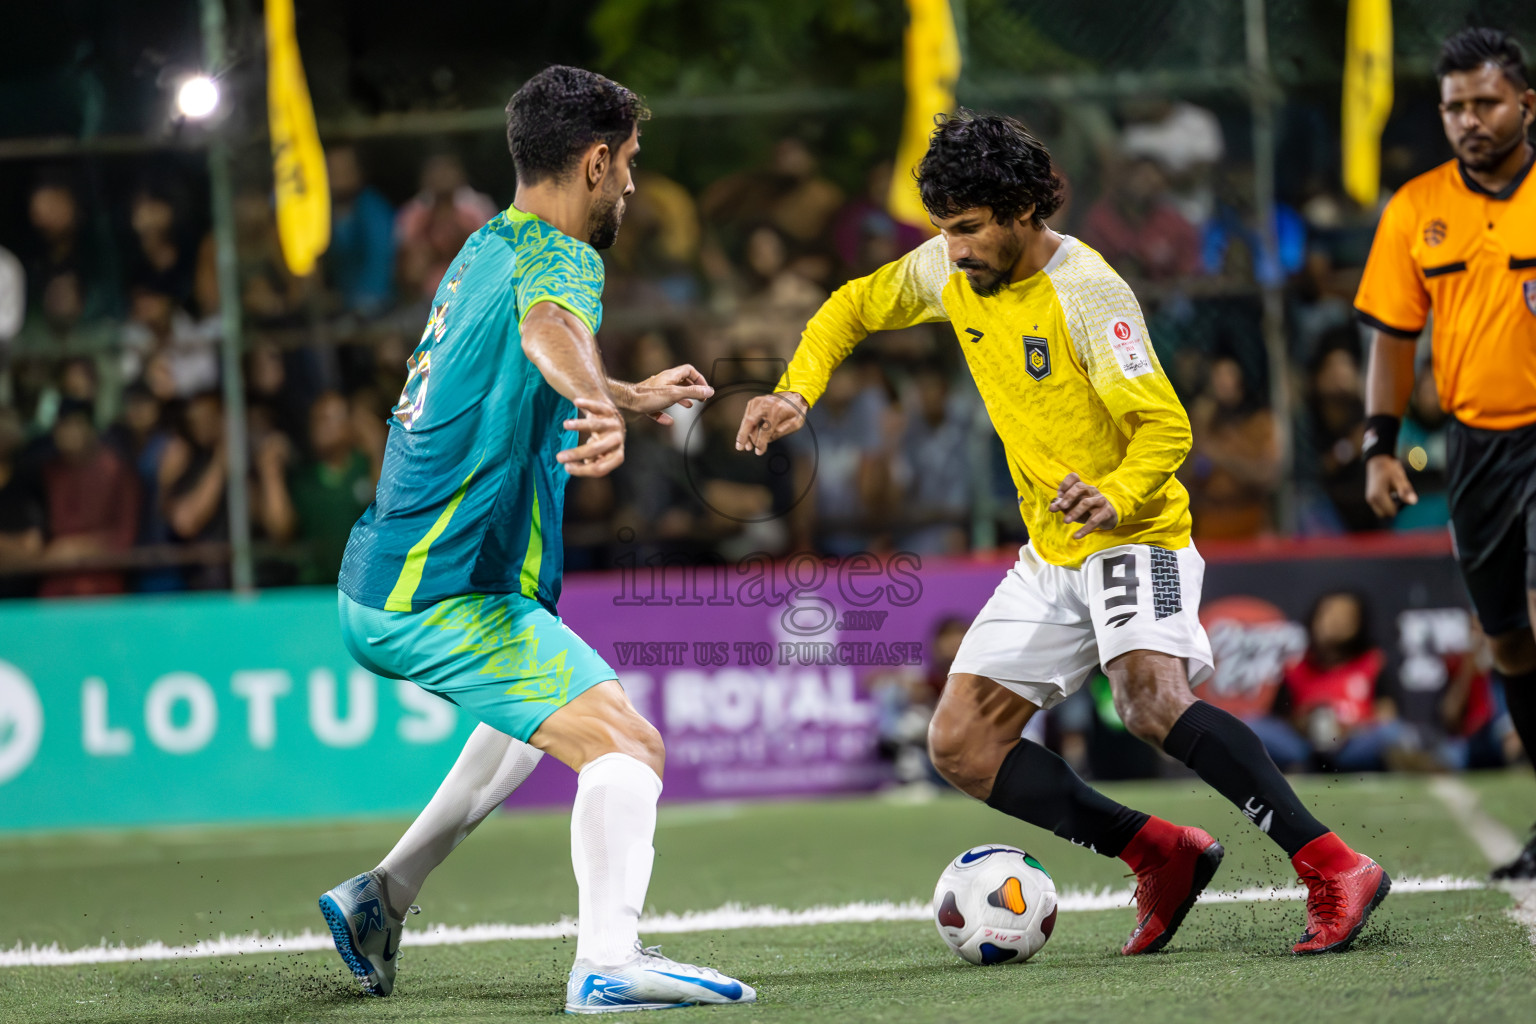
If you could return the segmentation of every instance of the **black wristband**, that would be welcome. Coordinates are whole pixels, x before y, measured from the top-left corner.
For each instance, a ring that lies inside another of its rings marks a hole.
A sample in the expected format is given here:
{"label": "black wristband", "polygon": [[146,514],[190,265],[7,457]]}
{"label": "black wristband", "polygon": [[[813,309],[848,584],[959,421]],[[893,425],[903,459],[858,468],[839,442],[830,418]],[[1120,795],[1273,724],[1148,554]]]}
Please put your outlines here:
{"label": "black wristband", "polygon": [[1373,456],[1381,455],[1396,456],[1397,442],[1401,418],[1384,414],[1377,414],[1367,417],[1363,439],[1361,458],[1363,463],[1368,463]]}

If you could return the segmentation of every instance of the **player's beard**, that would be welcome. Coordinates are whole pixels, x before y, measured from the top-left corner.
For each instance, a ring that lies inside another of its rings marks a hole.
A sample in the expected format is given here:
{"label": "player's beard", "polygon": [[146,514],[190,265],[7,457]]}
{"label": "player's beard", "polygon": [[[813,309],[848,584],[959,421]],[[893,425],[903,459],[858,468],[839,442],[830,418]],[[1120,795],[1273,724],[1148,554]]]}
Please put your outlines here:
{"label": "player's beard", "polygon": [[615,244],[624,213],[622,197],[617,199],[602,198],[594,205],[589,220],[589,244],[599,250],[607,249]]}
{"label": "player's beard", "polygon": [[974,257],[958,261],[955,266],[963,270],[978,270],[983,272],[978,279],[967,272],[966,279],[975,294],[982,297],[994,296],[1008,283],[1013,271],[1022,254],[1023,242],[1010,234],[1003,243],[999,253],[1002,270]]}
{"label": "player's beard", "polygon": [[[1458,157],[1463,165],[1473,171],[1484,173],[1496,170],[1516,148],[1520,147],[1527,137],[1522,117],[1520,124],[1504,138],[1495,138],[1491,134],[1481,133],[1475,136],[1463,136],[1456,148]],[[1489,143],[1480,153],[1468,153],[1468,144],[1475,139]]]}

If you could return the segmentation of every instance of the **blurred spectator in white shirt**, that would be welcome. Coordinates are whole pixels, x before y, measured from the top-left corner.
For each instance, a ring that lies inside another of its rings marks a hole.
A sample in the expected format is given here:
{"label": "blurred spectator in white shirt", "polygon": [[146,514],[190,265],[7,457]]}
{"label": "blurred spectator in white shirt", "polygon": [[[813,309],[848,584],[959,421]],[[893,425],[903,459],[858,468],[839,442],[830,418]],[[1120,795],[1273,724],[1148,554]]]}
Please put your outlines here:
{"label": "blurred spectator in white shirt", "polygon": [[1224,155],[1224,138],[1219,121],[1212,111],[1186,102],[1155,98],[1127,103],[1125,111],[1130,121],[1122,132],[1121,151],[1131,158],[1144,157],[1157,161],[1169,175],[1173,190],[1171,200],[1191,224],[1202,225],[1214,212],[1215,198],[1209,173]]}

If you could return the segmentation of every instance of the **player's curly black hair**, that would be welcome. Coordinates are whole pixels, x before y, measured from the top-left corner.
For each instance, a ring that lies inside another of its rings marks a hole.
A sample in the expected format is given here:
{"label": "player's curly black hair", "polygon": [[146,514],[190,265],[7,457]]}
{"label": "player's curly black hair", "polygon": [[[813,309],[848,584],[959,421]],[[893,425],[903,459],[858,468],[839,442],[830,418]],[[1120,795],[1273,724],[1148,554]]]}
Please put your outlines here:
{"label": "player's curly black hair", "polygon": [[533,76],[514,93],[506,107],[508,143],[519,182],[529,184],[564,176],[579,157],[594,143],[603,142],[616,151],[639,123],[650,116],[641,98],[629,89],[597,73],[569,66],[553,65]]}
{"label": "player's curly black hair", "polygon": [[938,115],[928,150],[915,174],[924,207],[934,216],[947,218],[976,207],[990,207],[998,223],[1014,220],[1034,205],[1032,220],[1038,228],[1062,206],[1064,191],[1062,179],[1053,171],[1049,151],[1017,120],[1006,115],[976,114],[962,107],[953,115]]}
{"label": "player's curly black hair", "polygon": [[1524,91],[1528,86],[1524,52],[1518,42],[1507,32],[1491,28],[1469,27],[1451,36],[1444,41],[1435,69],[1437,79],[1443,79],[1448,73],[1474,71],[1489,63],[1496,65],[1517,90]]}

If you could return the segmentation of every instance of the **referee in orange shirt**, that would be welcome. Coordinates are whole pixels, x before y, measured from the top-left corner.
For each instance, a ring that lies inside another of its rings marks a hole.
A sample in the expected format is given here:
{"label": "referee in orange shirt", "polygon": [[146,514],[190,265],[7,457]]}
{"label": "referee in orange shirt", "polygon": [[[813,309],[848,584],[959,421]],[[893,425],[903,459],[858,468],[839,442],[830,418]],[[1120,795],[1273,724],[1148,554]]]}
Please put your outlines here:
{"label": "referee in orange shirt", "polygon": [[[1399,422],[1413,386],[1415,341],[1433,312],[1433,369],[1442,407],[1452,414],[1449,430],[1449,499],[1455,547],[1464,578],[1503,681],[1511,718],[1527,752],[1536,757],[1536,469],[1536,183],[1529,182],[1536,151],[1528,137],[1536,112],[1536,91],[1531,90],[1521,47],[1508,33],[1471,27],[1445,41],[1436,69],[1443,126],[1456,158],[1410,181],[1391,198],[1382,216],[1355,302],[1358,318],[1373,331],[1367,398],[1368,418],[1363,455],[1367,468],[1367,500],[1383,518],[1418,499],[1395,452]],[[1516,860],[1493,870],[1494,878],[1536,878],[1536,832]]]}

